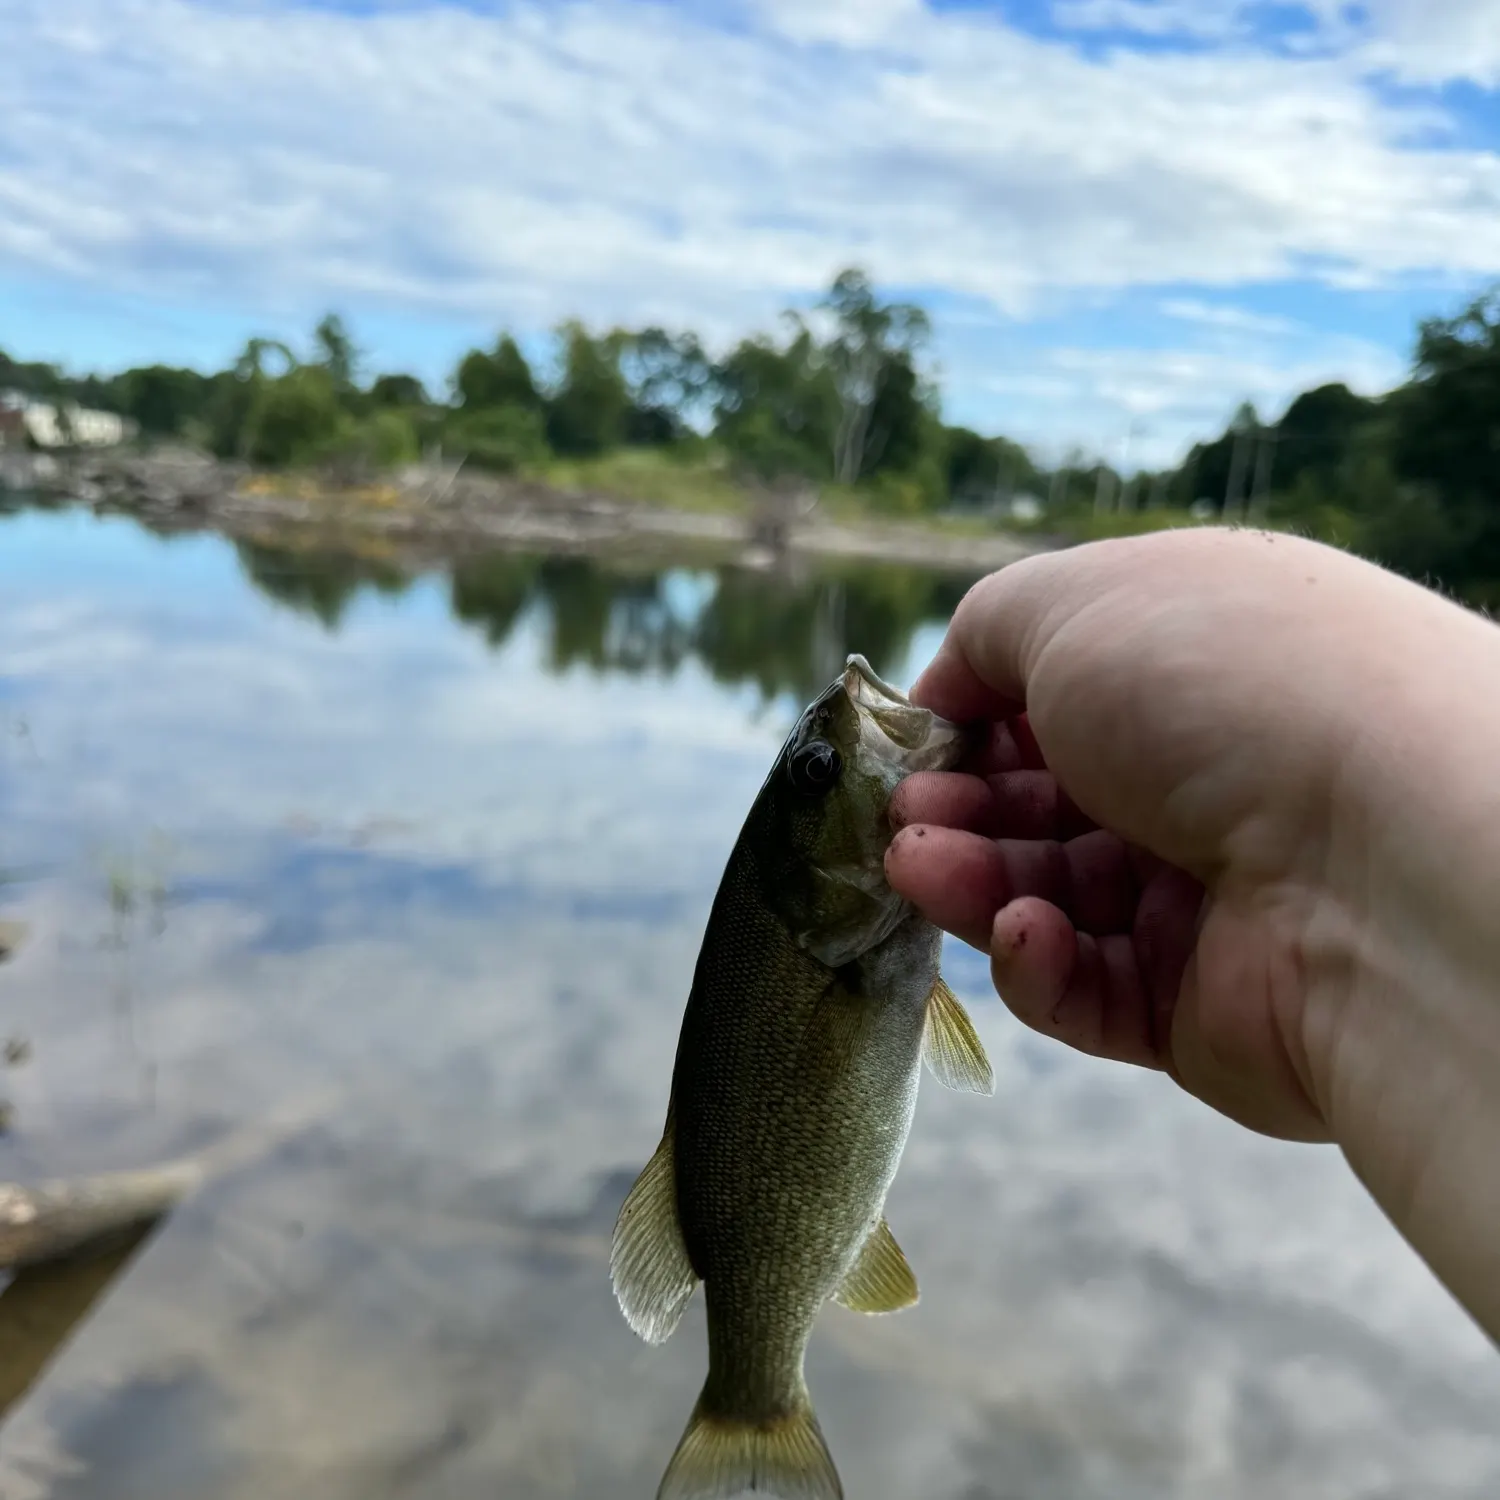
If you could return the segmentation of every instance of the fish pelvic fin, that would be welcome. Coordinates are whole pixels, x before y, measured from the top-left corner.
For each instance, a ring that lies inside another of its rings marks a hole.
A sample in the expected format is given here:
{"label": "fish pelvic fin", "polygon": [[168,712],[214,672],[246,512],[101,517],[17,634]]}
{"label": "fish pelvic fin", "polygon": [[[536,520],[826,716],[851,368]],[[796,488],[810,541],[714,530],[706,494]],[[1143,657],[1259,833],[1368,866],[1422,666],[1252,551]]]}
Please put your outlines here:
{"label": "fish pelvic fin", "polygon": [[871,1232],[834,1295],[834,1300],[852,1310],[864,1313],[889,1313],[914,1305],[920,1300],[916,1277],[883,1217]]}
{"label": "fish pelvic fin", "polygon": [[747,1423],[707,1412],[702,1396],[657,1491],[657,1500],[724,1500],[749,1492],[791,1500],[843,1500],[843,1487],[810,1403],[804,1394],[799,1407],[766,1423]]}
{"label": "fish pelvic fin", "polygon": [[927,1065],[939,1082],[951,1089],[993,1095],[995,1086],[992,1068],[970,1017],[944,980],[939,976],[935,981],[927,1002],[923,1049]]}
{"label": "fish pelvic fin", "polygon": [[617,1217],[612,1239],[610,1269],[615,1294],[627,1322],[640,1337],[652,1344],[663,1343],[676,1328],[698,1282],[687,1253],[677,1213],[673,1131],[670,1117],[660,1144],[630,1190]]}

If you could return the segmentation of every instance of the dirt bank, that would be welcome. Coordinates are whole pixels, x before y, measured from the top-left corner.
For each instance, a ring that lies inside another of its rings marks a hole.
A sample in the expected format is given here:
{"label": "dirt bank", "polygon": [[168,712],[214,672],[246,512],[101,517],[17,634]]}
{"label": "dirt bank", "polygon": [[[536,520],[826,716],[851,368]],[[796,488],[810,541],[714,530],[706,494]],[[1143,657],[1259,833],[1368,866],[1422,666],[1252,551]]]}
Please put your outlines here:
{"label": "dirt bank", "polygon": [[682,547],[765,567],[800,556],[897,562],[977,576],[1055,544],[996,531],[973,535],[915,523],[833,521],[816,506],[772,495],[750,496],[739,511],[698,511],[549,486],[531,479],[505,479],[427,467],[376,480],[263,474],[186,450],[121,451],[57,457],[0,452],[0,488],[34,493],[44,499],[133,515],[159,531],[210,530],[245,539],[350,547],[414,563],[447,561],[477,550],[503,548],[598,552]]}

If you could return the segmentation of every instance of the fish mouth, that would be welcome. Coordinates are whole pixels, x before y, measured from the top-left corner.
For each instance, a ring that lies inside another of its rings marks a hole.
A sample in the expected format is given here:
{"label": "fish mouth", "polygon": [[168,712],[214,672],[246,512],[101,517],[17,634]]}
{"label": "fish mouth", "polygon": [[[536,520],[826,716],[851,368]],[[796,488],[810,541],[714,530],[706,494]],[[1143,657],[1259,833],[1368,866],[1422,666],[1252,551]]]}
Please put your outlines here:
{"label": "fish mouth", "polygon": [[895,766],[903,776],[919,770],[950,769],[961,759],[969,741],[965,729],[913,703],[905,693],[879,676],[861,654],[850,654],[847,659],[841,686],[856,709],[860,726],[861,747],[880,760]]}

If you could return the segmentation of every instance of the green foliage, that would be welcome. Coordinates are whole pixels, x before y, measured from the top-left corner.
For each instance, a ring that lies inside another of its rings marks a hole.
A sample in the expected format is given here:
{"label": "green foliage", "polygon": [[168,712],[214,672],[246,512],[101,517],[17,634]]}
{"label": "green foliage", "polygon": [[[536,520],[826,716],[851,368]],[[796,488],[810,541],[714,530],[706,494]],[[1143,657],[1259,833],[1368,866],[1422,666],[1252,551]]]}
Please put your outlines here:
{"label": "green foliage", "polygon": [[36,399],[55,400],[69,393],[69,383],[61,371],[51,364],[40,362],[29,363],[17,361],[0,349],[0,389],[13,390]]}
{"label": "green foliage", "polygon": [[461,360],[454,378],[455,393],[463,410],[471,412],[502,407],[512,407],[540,411],[542,400],[529,364],[516,342],[509,334],[501,335],[493,351],[487,352],[472,348]]}
{"label": "green foliage", "polygon": [[354,389],[357,362],[358,358],[353,341],[342,318],[337,313],[328,313],[317,326],[314,335],[319,354],[319,361],[328,373],[334,388],[342,397]]}
{"label": "green foliage", "polygon": [[939,394],[924,370],[928,317],[911,303],[883,300],[862,270],[843,270],[809,317],[789,313],[781,334],[748,336],[714,362],[694,335],[655,326],[596,334],[574,321],[557,329],[557,378],[540,381],[513,336],[503,332],[490,350],[469,349],[453,374],[451,401],[434,401],[415,377],[391,371],[362,386],[358,347],[342,318],[330,312],[313,331],[306,364],[275,339],[251,338],[229,368],[210,375],[158,365],[76,378],[49,364],[20,362],[0,352],[0,386],[39,399],[110,409],[135,420],[145,437],[202,440],[218,454],[272,467],[333,462],[377,469],[409,463],[430,442],[464,453],[477,468],[540,473],[557,483],[659,503],[721,508],[745,503],[735,480],[800,478],[819,488],[831,511],[912,516],[952,505],[978,527],[989,503],[1028,491],[1046,499],[1048,512],[1035,526],[1077,537],[1112,535],[1226,515],[1302,530],[1475,598],[1500,597],[1500,288],[1420,327],[1411,381],[1375,400],[1332,382],[1300,394],[1276,421],[1243,404],[1220,434],[1198,443],[1174,470],[1128,476],[1078,455],[1045,475],[1018,443],[942,422]]}
{"label": "green foliage", "polygon": [[425,408],[429,403],[428,395],[421,381],[415,377],[405,373],[381,374],[373,381],[369,394],[370,403],[373,407],[381,409],[398,408]]}
{"label": "green foliage", "polygon": [[297,368],[274,380],[260,380],[245,420],[245,455],[253,463],[276,467],[311,463],[330,456],[350,433],[354,422],[341,403],[333,375],[326,367],[309,365]]}
{"label": "green foliage", "polygon": [[623,442],[632,401],[620,364],[620,348],[618,338],[595,338],[576,320],[564,324],[558,334],[563,353],[563,372],[560,384],[546,404],[546,435],[553,449],[561,455],[586,457],[600,454]]}
{"label": "green foliage", "polygon": [[315,617],[329,632],[337,629],[354,597],[366,586],[388,596],[400,595],[411,584],[408,575],[385,561],[362,558],[346,550],[331,552],[274,546],[241,540],[235,543],[240,564],[247,577],[265,594],[294,610]]}
{"label": "green foliage", "polygon": [[689,434],[688,417],[704,404],[712,378],[712,367],[695,334],[673,335],[656,326],[634,333],[618,329],[612,336],[617,350],[617,361],[631,402],[624,417],[624,441],[639,446],[665,446],[682,441]]}
{"label": "green foliage", "polygon": [[375,410],[363,418],[342,421],[337,433],[320,448],[314,450],[310,457],[335,462],[350,471],[388,470],[416,462],[420,455],[416,426],[411,415],[402,409]]}
{"label": "green foliage", "polygon": [[543,462],[548,453],[544,419],[539,411],[516,406],[502,406],[488,409],[465,410],[453,415],[444,428],[443,439],[446,446],[463,455],[476,467],[500,474],[511,474]]}
{"label": "green foliage", "polygon": [[796,474],[812,478],[833,478],[833,454],[838,425],[839,397],[830,372],[821,364],[813,337],[805,326],[799,326],[784,347],[763,336],[742,341],[715,372],[714,434],[743,469],[764,479]]}
{"label": "green foliage", "polygon": [[1421,517],[1410,526],[1407,561],[1416,571],[1432,571],[1448,579],[1500,580],[1500,293],[1499,289],[1477,299],[1451,320],[1428,320],[1420,326],[1414,379],[1390,401],[1392,467],[1417,493],[1407,498],[1405,513]]}
{"label": "green foliage", "polygon": [[949,497],[962,504],[979,504],[1020,492],[1046,493],[1046,486],[1032,458],[1023,447],[1002,437],[988,438],[964,427],[944,427],[941,434],[944,484]]}
{"label": "green foliage", "polygon": [[264,382],[264,376],[224,372],[214,377],[205,410],[205,424],[208,446],[217,457],[229,459],[244,457],[247,449],[248,421]]}
{"label": "green foliage", "polygon": [[820,361],[830,373],[839,403],[834,449],[834,478],[849,485],[882,467],[899,470],[920,442],[916,437],[923,406],[914,365],[915,354],[931,334],[926,312],[910,303],[880,304],[867,275],[856,268],[842,270],[819,307],[833,318],[834,334],[820,352]]}
{"label": "green foliage", "polygon": [[135,421],[143,434],[162,437],[182,435],[192,425],[205,419],[214,389],[213,380],[194,370],[155,365],[127,370],[114,381],[112,408]]}

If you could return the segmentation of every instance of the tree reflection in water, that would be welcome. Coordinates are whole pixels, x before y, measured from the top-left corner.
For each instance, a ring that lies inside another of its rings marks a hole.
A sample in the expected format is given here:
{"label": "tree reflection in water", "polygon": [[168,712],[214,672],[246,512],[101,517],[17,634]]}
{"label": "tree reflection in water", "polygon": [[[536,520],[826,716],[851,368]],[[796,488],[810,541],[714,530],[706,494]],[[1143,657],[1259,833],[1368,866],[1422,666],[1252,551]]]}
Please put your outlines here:
{"label": "tree reflection in water", "polygon": [[[695,569],[607,559],[497,552],[460,561],[449,574],[449,599],[454,618],[479,630],[490,647],[501,648],[524,619],[535,620],[543,641],[541,657],[547,669],[672,676],[686,661],[696,661],[720,684],[753,684],[766,699],[786,693],[805,701],[834,676],[851,650],[865,654],[879,671],[902,659],[917,628],[949,617],[966,587],[964,580],[893,564],[831,564],[794,576],[726,566]],[[414,580],[391,564],[334,552],[293,550],[240,542],[237,547],[247,576],[265,594],[337,631],[355,597],[366,588],[397,595]]]}

